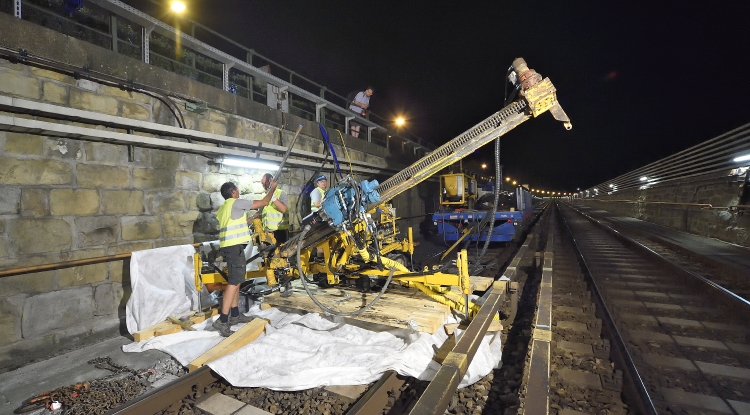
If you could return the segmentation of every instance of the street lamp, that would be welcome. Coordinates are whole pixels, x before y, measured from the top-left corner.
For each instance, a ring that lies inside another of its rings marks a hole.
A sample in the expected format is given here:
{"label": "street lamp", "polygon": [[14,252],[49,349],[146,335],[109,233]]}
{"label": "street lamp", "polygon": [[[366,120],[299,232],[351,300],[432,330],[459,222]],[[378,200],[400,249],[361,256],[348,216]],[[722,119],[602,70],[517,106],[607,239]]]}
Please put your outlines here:
{"label": "street lamp", "polygon": [[185,3],[184,2],[175,0],[176,1],[172,1],[171,5],[171,9],[175,12],[177,13],[181,13],[185,11],[186,7]]}
{"label": "street lamp", "polygon": [[486,169],[487,168],[487,164],[485,163],[484,162],[481,166],[482,169]]}

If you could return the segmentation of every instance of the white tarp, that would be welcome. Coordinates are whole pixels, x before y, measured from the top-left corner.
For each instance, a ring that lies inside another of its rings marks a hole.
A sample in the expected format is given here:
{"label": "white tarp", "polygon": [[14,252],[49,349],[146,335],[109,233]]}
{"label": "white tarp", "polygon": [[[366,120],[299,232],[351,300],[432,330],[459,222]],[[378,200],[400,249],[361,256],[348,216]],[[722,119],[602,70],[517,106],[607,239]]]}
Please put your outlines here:
{"label": "white tarp", "polygon": [[[210,363],[210,367],[233,385],[239,387],[264,387],[276,390],[300,390],[318,386],[367,384],[380,378],[385,371],[394,370],[403,375],[430,381],[441,365],[432,360],[436,351],[448,337],[441,326],[434,335],[403,329],[394,329],[386,331],[371,331],[313,313],[302,315],[286,313],[274,308],[262,311],[254,307],[249,314],[264,318],[270,321],[259,338],[243,347]],[[185,366],[224,339],[210,326],[213,319],[194,326],[195,331],[184,331],[123,346],[124,352],[138,352],[154,349],[168,353]],[[167,260],[165,250],[157,255],[138,255],[138,278],[131,275],[134,296],[138,285],[144,286],[140,291],[155,288],[173,293],[182,292],[184,305],[190,303],[192,293],[185,288],[186,280],[179,280],[176,271],[171,279],[163,276],[167,263],[180,263],[185,252],[177,249],[170,253],[174,258]],[[500,334],[485,336],[460,386],[464,387],[479,380],[499,364],[501,356]],[[161,308],[162,304],[130,299],[128,307],[145,307],[151,311],[133,310],[132,314],[156,316],[155,308]],[[168,312],[166,307],[160,322],[169,314],[180,314],[176,311]],[[164,286],[165,281],[171,281],[171,288]]]}
{"label": "white tarp", "polygon": [[132,292],[126,306],[126,325],[130,334],[166,320],[169,315],[179,315],[198,308],[199,297],[194,285],[193,255],[196,249],[190,245],[182,245],[132,252],[130,264],[130,276]]}

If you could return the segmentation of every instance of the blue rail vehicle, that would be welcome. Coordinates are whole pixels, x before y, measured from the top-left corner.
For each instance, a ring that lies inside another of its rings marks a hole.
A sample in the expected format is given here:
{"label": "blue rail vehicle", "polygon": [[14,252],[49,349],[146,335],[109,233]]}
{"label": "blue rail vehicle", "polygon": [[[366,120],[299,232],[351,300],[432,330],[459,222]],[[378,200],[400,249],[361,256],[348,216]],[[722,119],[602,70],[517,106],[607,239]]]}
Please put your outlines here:
{"label": "blue rail vehicle", "polygon": [[[433,223],[437,228],[437,235],[443,238],[445,243],[453,243],[460,239],[469,240],[473,242],[482,242],[486,241],[490,226],[489,221],[486,216],[491,214],[494,197],[494,192],[488,192],[483,195],[481,190],[477,190],[476,194],[463,194],[463,199],[474,203],[466,203],[466,207],[457,207],[451,201],[458,199],[450,189],[452,182],[449,177],[446,183],[441,176],[441,184],[449,187],[442,187],[441,199],[449,203],[441,203],[441,211],[434,213],[432,217]],[[515,239],[531,220],[533,212],[533,198],[531,193],[525,186],[518,186],[512,191],[505,191],[501,192],[495,215],[495,220],[489,242],[509,242]],[[471,179],[467,177],[462,181],[471,183]],[[468,186],[462,190],[466,193],[470,190]]]}

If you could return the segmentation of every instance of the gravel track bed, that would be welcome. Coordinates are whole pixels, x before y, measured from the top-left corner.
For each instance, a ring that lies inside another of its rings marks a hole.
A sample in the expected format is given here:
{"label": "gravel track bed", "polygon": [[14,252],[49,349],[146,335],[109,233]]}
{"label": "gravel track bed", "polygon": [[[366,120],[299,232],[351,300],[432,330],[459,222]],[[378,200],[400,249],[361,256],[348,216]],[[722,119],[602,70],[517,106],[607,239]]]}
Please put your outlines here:
{"label": "gravel track bed", "polygon": [[[609,349],[609,341],[601,338],[601,320],[596,317],[596,308],[590,299],[591,295],[576,260],[575,254],[568,240],[559,232],[555,237],[553,272],[552,280],[553,294],[552,318],[553,330],[551,349],[550,378],[550,414],[555,415],[566,409],[601,415],[624,415],[628,413],[628,406],[623,403],[620,392],[602,389],[582,387],[571,382],[561,374],[563,369],[603,376],[615,376],[614,364],[599,351]],[[589,345],[596,354],[590,355],[560,348],[563,341]],[[560,322],[573,322],[586,324],[586,331],[581,331],[560,327]],[[564,307],[574,307],[581,311],[576,312]]]}

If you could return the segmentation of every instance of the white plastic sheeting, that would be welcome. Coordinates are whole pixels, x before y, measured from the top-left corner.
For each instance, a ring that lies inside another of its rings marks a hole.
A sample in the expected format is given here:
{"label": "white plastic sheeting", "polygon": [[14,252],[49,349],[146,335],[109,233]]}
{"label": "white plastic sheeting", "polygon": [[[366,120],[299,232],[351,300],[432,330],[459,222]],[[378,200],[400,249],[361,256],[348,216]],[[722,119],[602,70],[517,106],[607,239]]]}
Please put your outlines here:
{"label": "white plastic sheeting", "polygon": [[[264,387],[276,390],[300,390],[319,386],[368,384],[380,378],[385,371],[394,370],[400,374],[430,381],[441,366],[431,358],[448,337],[442,326],[432,335],[407,329],[395,329],[384,331],[372,331],[344,323],[334,318],[326,318],[317,313],[301,315],[282,312],[275,308],[261,311],[256,307],[248,313],[269,320],[264,333],[259,338],[234,352],[209,363],[210,367],[234,386],[243,387]],[[164,248],[134,253],[131,263],[131,279],[133,286],[133,295],[128,303],[127,320],[131,333],[164,320],[169,315],[176,315],[188,311],[197,299],[192,280],[192,246]],[[194,326],[195,331],[184,331],[123,346],[124,352],[138,352],[154,349],[168,353],[185,366],[224,339],[211,327],[212,319]],[[501,342],[498,334],[485,336],[459,387],[463,387],[478,381],[499,364],[501,356]],[[191,257],[189,265],[185,256]]]}
{"label": "white plastic sheeting", "polygon": [[[269,320],[265,333],[245,347],[209,363],[210,367],[233,385],[239,387],[264,387],[276,390],[301,390],[318,386],[367,384],[380,378],[386,370],[395,370],[400,374],[430,381],[441,366],[431,359],[447,337],[442,327],[433,335],[400,329],[377,332],[342,323],[337,323],[316,313],[301,315],[286,313],[273,308],[263,311],[254,309],[249,313]],[[185,331],[123,346],[124,352],[138,352],[154,349],[167,352],[185,366],[224,339],[210,327],[211,320],[195,326],[196,331]],[[501,356],[500,338],[498,334],[485,336],[459,387],[464,387],[479,380],[499,364]]]}
{"label": "white plastic sheeting", "polygon": [[194,278],[193,255],[196,249],[190,245],[181,245],[133,252],[130,261],[130,276],[132,293],[126,305],[126,321],[127,329],[131,334],[165,320],[170,315],[179,315],[198,308],[199,297],[194,285]]}

